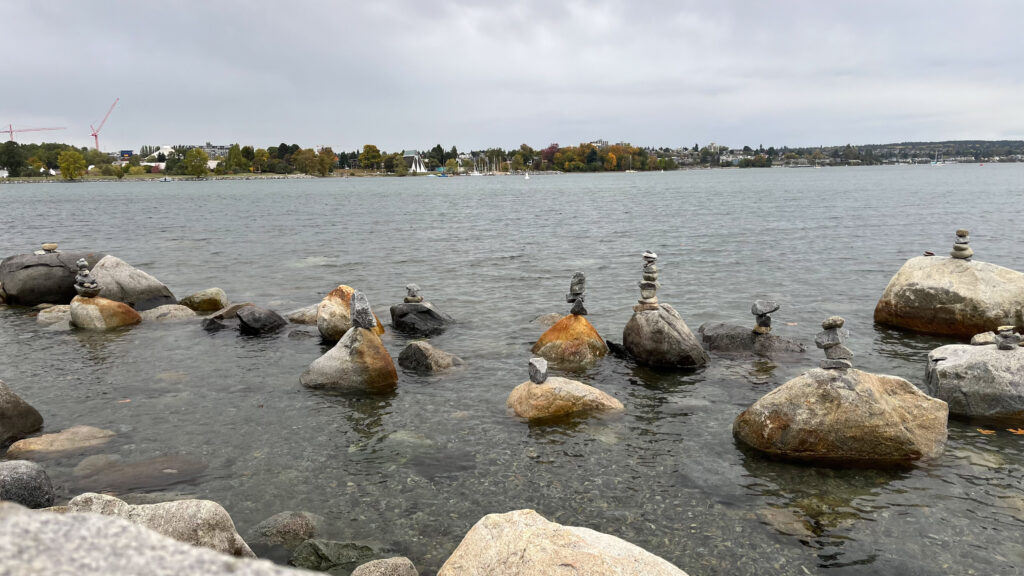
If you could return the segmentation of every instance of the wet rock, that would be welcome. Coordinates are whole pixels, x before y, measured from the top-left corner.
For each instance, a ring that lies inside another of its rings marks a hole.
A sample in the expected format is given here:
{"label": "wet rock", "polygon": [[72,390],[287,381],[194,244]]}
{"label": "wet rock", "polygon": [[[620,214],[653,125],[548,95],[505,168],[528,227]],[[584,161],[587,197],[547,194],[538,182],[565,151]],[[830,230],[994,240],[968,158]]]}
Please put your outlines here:
{"label": "wet rock", "polygon": [[107,255],[92,267],[92,274],[101,287],[100,297],[124,303],[139,311],[146,310],[168,304],[177,304],[177,300],[165,285],[149,274],[133,267],[117,257]]}
{"label": "wet rock", "polygon": [[698,368],[707,363],[708,357],[698,341],[677,312],[669,304],[661,304],[653,309],[642,309],[635,312],[623,330],[623,345],[631,357],[641,364],[658,367]]}
{"label": "wet rock", "polygon": [[245,307],[255,305],[250,302],[246,302],[242,303],[238,303],[227,306],[209,316],[210,319],[221,320],[228,320],[237,318],[238,311]]}
{"label": "wet rock", "polygon": [[333,348],[312,363],[302,375],[300,379],[301,384],[309,388],[351,392],[385,393],[394,389],[397,384],[397,372],[393,361],[377,334],[373,331],[353,326]]}
{"label": "wet rock", "polygon": [[932,396],[948,402],[950,414],[962,416],[1001,418],[1024,420],[1024,348],[1001,350],[994,346],[946,345],[929,352],[925,378],[925,391]]}
{"label": "wet rock", "polygon": [[[356,290],[346,285],[340,285],[325,296],[318,306],[316,323],[322,338],[329,342],[335,342],[341,339],[352,326],[351,311],[351,300]],[[383,327],[374,314],[377,324],[373,331],[379,335],[384,333]]]}
{"label": "wet rock", "polygon": [[216,287],[203,290],[182,299],[179,304],[188,308],[196,312],[211,312],[221,310],[229,305],[229,301],[225,292],[221,289]]}
{"label": "wet rock", "polygon": [[807,518],[789,509],[777,508],[764,508],[757,512],[758,519],[782,534],[806,538],[812,538],[816,536],[807,522]]}
{"label": "wet rock", "polygon": [[108,442],[115,436],[114,432],[89,426],[76,426],[57,433],[45,434],[41,436],[20,440],[9,447],[6,457],[10,459],[24,459],[35,460],[72,453],[100,446]]}
{"label": "wet rock", "polygon": [[3,571],[8,574],[102,576],[258,576],[298,576],[308,573],[272,564],[267,561],[237,558],[177,541],[144,527],[119,518],[89,514],[59,514],[41,511],[31,511],[12,503],[0,503],[0,556],[3,560]]}
{"label": "wet rock", "polygon": [[[25,437],[43,427],[43,419],[39,412],[13,392],[4,382],[0,380],[0,447],[7,445],[11,442]],[[8,454],[8,459],[16,456]]]}
{"label": "wet rock", "polygon": [[423,336],[429,336],[442,333],[453,321],[451,317],[441,312],[430,302],[420,302],[418,303],[402,303],[390,307],[390,313],[395,330],[408,334]]}
{"label": "wet rock", "polygon": [[0,461],[0,500],[13,502],[32,509],[43,508],[52,506],[54,501],[54,490],[51,482],[45,470],[37,463],[21,460]]}
{"label": "wet rock", "polygon": [[530,358],[528,366],[530,381],[537,384],[542,384],[547,380],[548,374],[548,365],[546,360],[541,357]]}
{"label": "wet rock", "polygon": [[376,560],[361,565],[352,571],[351,576],[420,576],[412,561],[404,557],[394,557]]}
{"label": "wet rock", "polygon": [[748,446],[771,455],[829,464],[871,466],[904,465],[920,459],[930,459],[940,455],[945,444],[948,409],[946,403],[927,396],[908,381],[894,376],[872,374],[853,369],[827,370],[818,368],[806,372],[768,393],[739,415],[734,422],[733,431],[736,438]]}
{"label": "wet rock", "polygon": [[251,544],[272,545],[281,545],[290,551],[293,550],[303,542],[317,537],[325,519],[318,515],[308,512],[285,511],[271,516],[254,527],[247,541]]}
{"label": "wet rock", "polygon": [[425,341],[415,341],[408,344],[401,352],[398,359],[399,366],[405,369],[421,373],[432,373],[441,372],[456,366],[463,365],[462,359],[452,354],[443,351],[434,347]]}
{"label": "wet rock", "polygon": [[295,324],[310,325],[317,325],[317,313],[318,305],[314,304],[309,306],[292,311],[286,314],[285,317],[288,321]]}
{"label": "wet rock", "polygon": [[805,347],[801,344],[774,334],[766,333],[761,334],[753,332],[749,327],[723,323],[704,323],[698,329],[698,333],[707,349],[714,352],[726,354],[756,355],[770,358],[802,353],[806,351]]}
{"label": "wet rock", "polygon": [[158,306],[138,313],[144,322],[159,322],[180,321],[193,319],[198,315],[191,309],[182,305],[172,304]]}
{"label": "wet rock", "polygon": [[610,412],[618,412],[624,409],[622,403],[613,397],[595,388],[576,381],[560,377],[547,377],[542,385],[529,380],[513,389],[507,400],[507,407],[520,417],[532,420],[591,413]]}
{"label": "wet rock", "polygon": [[230,515],[217,503],[207,500],[181,500],[156,504],[132,506],[112,496],[90,493],[85,493],[77,496],[68,503],[68,511],[73,513],[86,512],[118,517],[140,525],[178,541],[238,557],[253,558],[256,557],[236,531]]}
{"label": "wet rock", "polygon": [[102,297],[88,298],[77,296],[70,303],[70,325],[81,329],[102,331],[115,329],[140,323],[142,319],[138,312],[126,304]]}
{"label": "wet rock", "polygon": [[1024,273],[985,262],[952,258],[919,257],[908,260],[890,281],[876,307],[874,315],[875,322],[917,332],[966,338],[1001,325],[1012,325],[1020,329],[1024,328]]}
{"label": "wet rock", "polygon": [[76,470],[77,474],[72,484],[76,491],[126,492],[138,490],[154,490],[192,481],[199,477],[208,467],[207,463],[193,456],[179,454],[172,454],[126,463],[111,459],[102,467],[96,466],[97,460],[88,463],[84,461]]}
{"label": "wet rock", "polygon": [[486,575],[491,576],[543,576],[566,573],[591,576],[606,575],[682,576],[687,574],[663,559],[619,538],[582,527],[563,526],[547,520],[532,510],[518,510],[502,514],[489,514],[475,524],[440,570],[438,576]]}
{"label": "wet rock", "polygon": [[70,305],[55,305],[42,310],[36,315],[36,323],[47,326],[70,321]]}
{"label": "wet rock", "polygon": [[377,558],[381,555],[371,547],[355,543],[339,542],[317,539],[311,539],[305,541],[296,548],[290,560],[292,566],[319,571],[329,571],[335,574],[344,574],[369,561]]}
{"label": "wet rock", "polygon": [[34,254],[24,254],[7,257],[0,261],[0,278],[6,303],[11,305],[34,306],[41,303],[68,304],[77,294],[74,288],[75,278],[78,270],[76,262],[83,257],[92,265],[107,255],[96,252],[59,252],[38,255]]}
{"label": "wet rock", "polygon": [[246,306],[237,310],[236,314],[239,321],[239,330],[244,334],[259,336],[275,333],[287,325],[287,321],[278,314],[273,311],[255,306]]}
{"label": "wet rock", "polygon": [[607,354],[608,349],[603,339],[583,315],[569,314],[560,320],[545,332],[541,336],[532,348],[532,352],[550,361],[565,365],[580,366],[589,366]]}

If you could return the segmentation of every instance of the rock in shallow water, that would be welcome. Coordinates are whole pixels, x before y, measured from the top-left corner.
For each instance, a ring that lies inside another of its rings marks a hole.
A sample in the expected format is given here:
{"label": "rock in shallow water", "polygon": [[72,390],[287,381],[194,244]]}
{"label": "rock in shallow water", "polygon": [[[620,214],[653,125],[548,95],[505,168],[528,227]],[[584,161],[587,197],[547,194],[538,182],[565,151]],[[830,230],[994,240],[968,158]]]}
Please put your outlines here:
{"label": "rock in shallow water", "polygon": [[0,461],[0,500],[13,502],[34,509],[52,506],[54,501],[54,490],[51,482],[45,470],[37,463],[21,460],[12,460],[8,461]]}
{"label": "rock in shallow water", "polygon": [[[4,382],[0,380],[0,447],[4,446],[13,441],[18,440],[40,429],[43,424],[43,419],[39,412],[13,392]],[[8,459],[15,456],[9,454]]]}
{"label": "rock in shallow water", "polygon": [[70,324],[74,327],[82,329],[99,331],[115,329],[140,323],[142,319],[139,313],[126,304],[102,297],[87,298],[77,295],[70,303]]}
{"label": "rock in shallow water", "polygon": [[274,311],[253,306],[246,306],[237,310],[236,314],[239,321],[239,329],[241,333],[255,336],[272,334],[278,331],[287,325],[287,321]]}
{"label": "rock in shallow water", "polygon": [[608,349],[604,341],[585,316],[570,314],[561,319],[545,332],[541,336],[532,348],[532,352],[550,361],[565,365],[578,366],[586,366],[592,364],[607,354]]}
{"label": "rock in shallow water", "polygon": [[[77,475],[72,484],[76,491],[126,492],[140,490],[153,490],[160,489],[194,480],[207,470],[208,465],[197,457],[181,454],[173,454],[125,463],[111,459],[106,460],[102,466],[88,465],[89,457],[76,469]],[[99,462],[104,455],[92,457],[92,462]]]}
{"label": "rock in shallow water", "polygon": [[378,558],[381,554],[371,547],[355,543],[339,542],[317,539],[311,539],[305,541],[296,548],[290,560],[293,566],[319,571],[329,571],[333,573],[346,573],[371,560]]}
{"label": "rock in shallow water", "polygon": [[248,544],[275,545],[281,545],[289,550],[293,550],[304,541],[317,537],[325,519],[318,515],[308,512],[285,511],[274,515],[263,521],[253,528],[248,540]]}
{"label": "rock in shallow water", "polygon": [[305,325],[317,325],[317,313],[318,305],[314,304],[309,306],[291,311],[285,314],[285,318],[291,323]]}
{"label": "rock in shallow water", "polygon": [[421,302],[417,303],[403,303],[389,307],[392,320],[392,324],[396,330],[409,334],[427,336],[438,334],[443,332],[453,320],[450,316],[439,311],[429,302]]}
{"label": "rock in shallow water", "polygon": [[7,458],[21,458],[34,460],[77,452],[100,446],[110,441],[115,435],[113,431],[87,426],[75,426],[57,433],[45,434],[41,436],[21,440],[11,445],[6,455]]}
{"label": "rock in shallow water", "polygon": [[623,330],[623,346],[638,363],[656,367],[699,368],[708,362],[708,356],[679,314],[669,304],[660,304],[658,308],[636,311]]}
{"label": "rock in shallow water", "polygon": [[37,314],[36,323],[47,326],[70,321],[70,305],[55,305],[42,310]]}
{"label": "rock in shallow water", "polygon": [[415,341],[408,344],[402,351],[399,356],[398,362],[401,367],[418,373],[432,373],[441,372],[456,366],[464,364],[461,358],[436,348],[424,341]]}
{"label": "rock in shallow water", "polygon": [[0,283],[3,287],[4,298],[9,305],[34,306],[41,303],[68,304],[77,294],[74,288],[75,279],[78,269],[76,265],[77,260],[84,258],[93,266],[107,254],[92,252],[62,252],[41,255],[31,254],[24,254],[7,257],[0,261]]}
{"label": "rock in shallow water", "polygon": [[394,363],[380,339],[373,331],[361,328],[351,328],[333,348],[312,363],[302,375],[299,381],[305,386],[317,389],[327,389],[343,392],[358,392],[381,393],[389,392],[395,388],[398,378]]}
{"label": "rock in shallow water", "polygon": [[757,334],[747,327],[723,323],[704,323],[697,329],[704,344],[709,351],[727,354],[750,354],[767,357],[775,357],[802,353],[806,351],[803,345],[771,333]]}
{"label": "rock in shallow water", "polygon": [[394,557],[391,558],[375,560],[359,566],[352,572],[351,576],[419,576],[419,573],[410,559],[403,557]]}
{"label": "rock in shallow water", "polygon": [[507,407],[520,417],[532,420],[600,412],[618,412],[624,409],[622,403],[613,397],[595,388],[576,381],[560,377],[547,377],[543,384],[527,381],[513,389],[507,400]]}
{"label": "rock in shallow water", "polygon": [[229,305],[229,301],[225,292],[221,289],[216,287],[203,290],[188,296],[182,299],[179,304],[197,312],[211,312],[221,310]]}
{"label": "rock in shallow water", "polygon": [[191,309],[182,305],[172,304],[159,306],[139,313],[144,322],[165,322],[189,320],[197,317],[196,313]]}
{"label": "rock in shallow water", "polygon": [[107,255],[92,267],[91,271],[94,278],[101,288],[100,297],[127,304],[139,312],[167,304],[177,304],[177,300],[168,288],[153,276],[133,267],[117,257]]}
{"label": "rock in shallow water", "polygon": [[949,413],[960,416],[1004,418],[1024,421],[1024,347],[1013,350],[999,350],[994,346],[946,345],[929,352],[925,378],[925,390],[931,395],[949,403]]}
{"label": "rock in shallow water", "polygon": [[[356,289],[346,285],[340,285],[325,296],[318,306],[316,323],[323,339],[329,342],[335,342],[341,339],[352,326],[351,309],[351,301]],[[377,324],[374,330],[378,335],[383,334],[384,330],[378,319],[374,314]]]}

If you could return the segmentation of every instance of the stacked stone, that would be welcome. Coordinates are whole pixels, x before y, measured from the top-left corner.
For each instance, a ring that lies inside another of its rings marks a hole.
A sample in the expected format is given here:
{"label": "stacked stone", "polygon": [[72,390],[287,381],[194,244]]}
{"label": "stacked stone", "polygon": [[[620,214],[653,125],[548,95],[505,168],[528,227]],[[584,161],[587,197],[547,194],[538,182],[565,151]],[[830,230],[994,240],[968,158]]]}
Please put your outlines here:
{"label": "stacked stone", "polygon": [[97,281],[93,277],[89,269],[89,265],[86,259],[82,258],[75,262],[78,268],[78,272],[75,278],[75,289],[79,296],[86,298],[94,298],[99,295],[101,288]]}
{"label": "stacked stone", "polygon": [[818,348],[824,349],[826,358],[820,362],[819,366],[824,369],[835,369],[844,370],[852,368],[853,353],[843,345],[850,332],[842,328],[845,322],[843,318],[836,316],[831,316],[822,323],[823,331],[816,335],[815,343]]}
{"label": "stacked stone", "polygon": [[656,265],[657,255],[649,250],[644,252],[642,256],[644,261],[642,281],[638,283],[641,293],[641,297],[638,301],[638,305],[633,308],[638,312],[644,310],[654,310],[659,308],[656,292],[660,285],[657,281],[658,277],[658,269]]}
{"label": "stacked stone", "polygon": [[998,350],[1015,350],[1020,346],[1021,336],[1014,331],[1015,327],[1011,325],[997,327],[994,340]]}
{"label": "stacked stone", "polygon": [[41,245],[41,250],[33,252],[34,254],[39,255],[59,253],[58,247],[58,243],[45,243]]}
{"label": "stacked stone", "polygon": [[421,303],[424,299],[419,293],[421,289],[418,285],[413,283],[406,286],[407,295],[404,299],[404,303]]}
{"label": "stacked stone", "polygon": [[969,261],[973,255],[973,251],[969,245],[969,231],[965,229],[958,229],[956,232],[956,237],[952,252],[950,254],[952,258],[968,260]]}
{"label": "stacked stone", "polygon": [[573,304],[569,314],[582,316],[588,313],[584,305],[586,290],[585,285],[586,281],[585,276],[582,272],[575,272],[571,280],[569,293],[566,294],[566,302]]}
{"label": "stacked stone", "polygon": [[529,374],[531,382],[538,384],[543,384],[547,379],[547,371],[548,365],[546,359],[539,357],[532,357],[529,362]]}
{"label": "stacked stone", "polygon": [[350,306],[352,323],[354,327],[361,328],[372,331],[377,327],[377,322],[367,298],[363,293],[357,290],[352,296]]}
{"label": "stacked stone", "polygon": [[756,334],[763,335],[770,333],[771,329],[771,319],[770,314],[778,310],[780,307],[778,303],[774,301],[757,300],[752,304],[751,313],[756,317],[756,324],[752,331]]}

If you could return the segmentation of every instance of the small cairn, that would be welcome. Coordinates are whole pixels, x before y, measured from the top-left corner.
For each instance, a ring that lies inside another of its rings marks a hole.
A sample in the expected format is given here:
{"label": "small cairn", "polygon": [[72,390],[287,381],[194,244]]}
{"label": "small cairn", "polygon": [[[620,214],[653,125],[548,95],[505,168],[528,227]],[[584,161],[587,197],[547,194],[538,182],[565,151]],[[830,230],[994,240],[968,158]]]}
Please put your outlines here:
{"label": "small cairn", "polygon": [[581,316],[587,315],[587,311],[584,305],[586,291],[585,287],[586,283],[585,275],[581,272],[575,272],[571,280],[570,291],[566,295],[566,302],[572,304],[570,314]]}
{"label": "small cairn", "polygon": [[100,294],[101,287],[91,274],[88,261],[83,257],[76,262],[78,268],[78,272],[75,278],[75,289],[79,296],[86,298],[94,298]]}
{"label": "small cairn", "polygon": [[390,312],[394,329],[404,333],[422,336],[429,336],[441,333],[453,322],[452,318],[438,310],[421,295],[421,288],[415,283],[406,285],[407,293],[402,303],[391,306]]}
{"label": "small cairn", "polygon": [[756,317],[756,323],[752,331],[758,335],[765,335],[771,333],[771,319],[770,314],[778,310],[780,306],[777,302],[768,300],[757,300],[752,304],[751,313]]}
{"label": "small cairn", "polygon": [[833,369],[844,370],[852,368],[853,353],[842,344],[849,335],[848,330],[843,329],[844,319],[838,316],[831,316],[822,323],[823,331],[817,334],[815,340],[816,346],[824,350],[826,358],[818,364],[823,369]]}
{"label": "small cairn", "polygon": [[1015,333],[1015,327],[1011,325],[1005,325],[997,328],[994,338],[997,349],[1002,350],[1016,350],[1020,345],[1021,339],[1021,335]]}
{"label": "small cairn", "polygon": [[543,384],[547,379],[548,362],[543,358],[539,357],[532,357],[529,362],[529,376],[531,381],[536,384]]}
{"label": "small cairn", "polygon": [[656,265],[657,254],[649,250],[644,252],[642,256],[644,261],[642,280],[638,283],[641,293],[641,297],[638,301],[638,305],[634,307],[635,311],[659,309],[658,300],[656,293],[660,285],[657,281],[658,277],[658,269]]}
{"label": "small cairn", "polygon": [[961,259],[970,261],[973,255],[973,251],[969,245],[969,231],[965,229],[958,229],[956,232],[956,237],[953,249],[950,254],[952,258]]}
{"label": "small cairn", "polygon": [[417,284],[413,283],[406,286],[407,294],[403,301],[406,303],[419,303],[423,302],[423,297],[419,294],[421,289]]}

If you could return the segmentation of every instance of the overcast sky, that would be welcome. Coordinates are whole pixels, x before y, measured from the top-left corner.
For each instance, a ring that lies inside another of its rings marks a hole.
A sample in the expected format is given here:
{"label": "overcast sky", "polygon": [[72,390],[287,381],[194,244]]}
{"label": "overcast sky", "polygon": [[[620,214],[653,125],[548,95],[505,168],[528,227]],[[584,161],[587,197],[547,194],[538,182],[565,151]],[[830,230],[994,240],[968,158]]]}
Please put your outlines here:
{"label": "overcast sky", "polygon": [[99,136],[103,150],[135,149],[144,144],[240,143],[263,147],[283,142],[350,151],[370,142],[388,151],[456,145],[461,150],[556,143],[567,145],[598,139],[661,147],[700,144],[803,146],[919,140],[1024,138],[1024,2],[1014,0],[985,2],[853,2],[513,1],[242,1],[105,2],[77,0],[4,0],[2,4],[0,122],[19,128],[66,126],[66,131],[15,134],[19,142],[58,141],[91,146],[90,124],[98,124],[115,98],[121,98]]}

